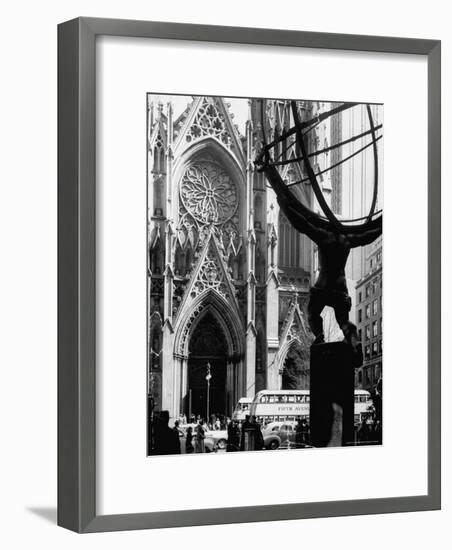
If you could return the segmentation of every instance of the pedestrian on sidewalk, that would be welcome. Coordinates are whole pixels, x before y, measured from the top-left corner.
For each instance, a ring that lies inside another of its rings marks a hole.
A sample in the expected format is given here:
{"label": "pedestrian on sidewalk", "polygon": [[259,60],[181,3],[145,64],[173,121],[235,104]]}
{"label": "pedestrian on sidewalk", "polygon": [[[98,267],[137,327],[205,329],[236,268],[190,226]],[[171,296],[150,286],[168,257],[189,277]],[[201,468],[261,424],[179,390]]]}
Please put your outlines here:
{"label": "pedestrian on sidewalk", "polygon": [[197,425],[195,429],[196,434],[195,445],[195,452],[198,453],[205,453],[205,435],[206,429],[204,425],[204,421],[201,419]]}

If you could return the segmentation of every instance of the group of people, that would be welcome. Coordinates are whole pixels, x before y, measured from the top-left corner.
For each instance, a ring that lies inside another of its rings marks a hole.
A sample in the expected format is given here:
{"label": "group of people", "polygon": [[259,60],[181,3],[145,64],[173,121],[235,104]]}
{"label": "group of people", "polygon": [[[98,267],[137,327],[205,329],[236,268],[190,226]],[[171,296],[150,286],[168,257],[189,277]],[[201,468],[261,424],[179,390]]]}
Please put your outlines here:
{"label": "group of people", "polygon": [[264,439],[262,433],[261,425],[257,420],[255,416],[246,415],[244,423],[240,423],[236,421],[231,421],[227,428],[228,434],[227,447],[226,451],[230,452],[260,450],[264,449]]}
{"label": "group of people", "polygon": [[[262,426],[254,416],[247,415],[242,423],[220,415],[211,415],[208,422],[199,417],[190,417],[190,424],[186,424],[186,418],[181,417],[175,421],[173,427],[169,427],[169,411],[162,411],[154,415],[150,423],[149,446],[148,455],[181,454],[183,445],[186,454],[206,453],[206,438],[207,432],[225,429],[227,430],[227,441],[226,452],[232,452],[261,450],[265,448]],[[309,426],[305,418],[299,418],[296,427],[295,443],[302,445],[309,444]]]}
{"label": "group of people", "polygon": [[224,415],[217,413],[210,415],[208,420],[202,418],[199,414],[197,415],[192,414],[187,423],[187,418],[185,414],[181,414],[178,419],[180,425],[193,424],[198,424],[202,419],[208,431],[219,430],[225,430],[230,422],[230,418]]}
{"label": "group of people", "polygon": [[174,427],[169,427],[169,415],[168,411],[161,411],[153,414],[152,420],[149,424],[149,436],[148,455],[155,455],[178,454],[182,452],[181,445],[184,446],[184,450],[186,454],[207,452],[205,442],[207,432],[217,430],[226,429],[230,422],[229,418],[218,415],[211,415],[208,423],[198,415],[198,417],[192,416],[188,425],[185,415],[180,416],[174,423]]}
{"label": "group of people", "polygon": [[181,453],[180,434],[178,427],[172,428],[169,427],[169,411],[161,411],[157,414],[154,413],[149,425],[148,442],[148,455],[156,455],[179,454]]}
{"label": "group of people", "polygon": [[374,416],[374,417],[365,418],[356,428],[356,442],[363,444],[382,444],[382,425],[381,421]]}
{"label": "group of people", "polygon": [[309,424],[305,418],[300,417],[297,422],[295,430],[296,431],[295,440],[296,444],[301,446],[310,444],[310,428]]}
{"label": "group of people", "polygon": [[197,453],[203,453],[206,451],[205,447],[205,443],[206,433],[209,429],[201,418],[196,424],[194,429],[189,425],[186,430],[185,435],[185,450],[186,454]]}

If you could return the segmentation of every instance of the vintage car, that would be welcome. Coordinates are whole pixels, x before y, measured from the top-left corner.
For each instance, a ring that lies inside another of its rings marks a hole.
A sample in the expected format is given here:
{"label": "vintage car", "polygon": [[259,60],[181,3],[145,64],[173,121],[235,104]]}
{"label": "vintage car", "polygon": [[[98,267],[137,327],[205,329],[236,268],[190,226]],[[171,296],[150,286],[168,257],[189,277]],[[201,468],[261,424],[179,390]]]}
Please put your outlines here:
{"label": "vintage car", "polygon": [[279,421],[277,422],[272,422],[263,429],[264,447],[271,450],[280,449],[305,448],[310,446],[304,443],[296,443],[296,430],[297,422],[293,421]]}
{"label": "vintage car", "polygon": [[227,430],[210,430],[206,432],[206,439],[212,440],[215,450],[222,450],[226,449],[228,437]]}

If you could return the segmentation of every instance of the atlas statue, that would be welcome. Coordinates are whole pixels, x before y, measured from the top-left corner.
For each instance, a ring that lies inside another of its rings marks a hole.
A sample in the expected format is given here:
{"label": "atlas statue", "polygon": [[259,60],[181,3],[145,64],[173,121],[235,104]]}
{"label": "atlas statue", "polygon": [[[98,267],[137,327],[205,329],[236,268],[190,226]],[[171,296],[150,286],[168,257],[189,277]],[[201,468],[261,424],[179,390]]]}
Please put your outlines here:
{"label": "atlas statue", "polygon": [[[376,143],[381,136],[376,137],[376,132],[381,126],[374,127],[370,106],[366,106],[371,130],[361,133],[358,138],[370,133],[372,139],[370,143],[374,148],[374,189],[372,203],[368,216],[348,222],[365,221],[361,223],[345,223],[338,220],[327,203],[318,184],[310,159],[305,142],[305,137],[309,130],[323,119],[350,107],[356,104],[344,104],[309,121],[301,123],[296,102],[292,100],[291,107],[295,125],[270,144],[266,143],[264,130],[264,144],[255,162],[258,170],[263,172],[276,194],[279,206],[295,229],[306,235],[317,245],[319,269],[317,278],[310,290],[308,305],[308,319],[311,330],[315,337],[314,344],[323,343],[325,339],[321,314],[325,306],[330,306],[334,311],[336,320],[344,335],[344,341],[348,342],[359,356],[356,361],[362,361],[362,349],[358,338],[356,326],[350,321],[351,299],[348,292],[345,272],[345,268],[351,249],[370,244],[382,234],[382,214],[375,211],[377,195],[378,168]],[[313,211],[301,202],[282,179],[277,167],[290,162],[303,162],[307,176],[306,180],[310,183],[324,216]],[[291,146],[297,144],[302,156],[287,161],[278,162],[271,153],[277,142],[286,142],[291,139]],[[262,119],[262,129],[266,128]]]}

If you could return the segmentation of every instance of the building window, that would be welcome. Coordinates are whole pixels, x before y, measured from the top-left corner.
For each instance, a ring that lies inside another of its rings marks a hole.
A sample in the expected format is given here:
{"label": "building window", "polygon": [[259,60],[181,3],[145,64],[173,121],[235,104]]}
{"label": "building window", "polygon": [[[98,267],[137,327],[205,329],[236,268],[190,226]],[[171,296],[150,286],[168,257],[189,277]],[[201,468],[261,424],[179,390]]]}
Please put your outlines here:
{"label": "building window", "polygon": [[371,307],[370,309],[370,305],[369,303],[366,307],[366,319],[369,319],[370,317]]}
{"label": "building window", "polygon": [[365,348],[365,357],[366,359],[370,358],[370,345],[366,345]]}
{"label": "building window", "polygon": [[381,354],[383,353],[383,349],[382,340],[380,340],[379,343],[379,353]]}
{"label": "building window", "polygon": [[370,284],[368,284],[367,286],[366,284],[365,293],[366,297],[369,297],[370,295]]}
{"label": "building window", "polygon": [[358,311],[358,322],[362,322],[362,311],[360,308]]}
{"label": "building window", "polygon": [[378,302],[376,298],[373,302],[373,315],[376,315],[378,311]]}
{"label": "building window", "polygon": [[376,337],[378,334],[378,325],[377,321],[374,321],[372,324],[372,333],[373,337]]}
{"label": "building window", "polygon": [[360,328],[358,331],[358,339],[361,343],[362,339],[362,331]]}
{"label": "building window", "polygon": [[370,269],[372,269],[373,265],[373,261],[371,258],[370,263]]}
{"label": "building window", "polygon": [[377,381],[381,376],[381,363],[377,363],[375,367],[375,377]]}
{"label": "building window", "polygon": [[378,263],[382,262],[381,261],[381,252],[378,252],[376,258]]}
{"label": "building window", "polygon": [[378,342],[374,341],[376,342],[373,342],[372,347],[372,355],[377,355],[378,353]]}
{"label": "building window", "polygon": [[373,294],[375,294],[377,289],[377,287],[378,279],[374,279],[372,283],[372,290]]}
{"label": "building window", "polygon": [[362,301],[362,292],[359,292],[358,303],[361,303]]}
{"label": "building window", "polygon": [[366,340],[369,340],[370,338],[370,325],[366,325],[365,330],[365,334]]}

